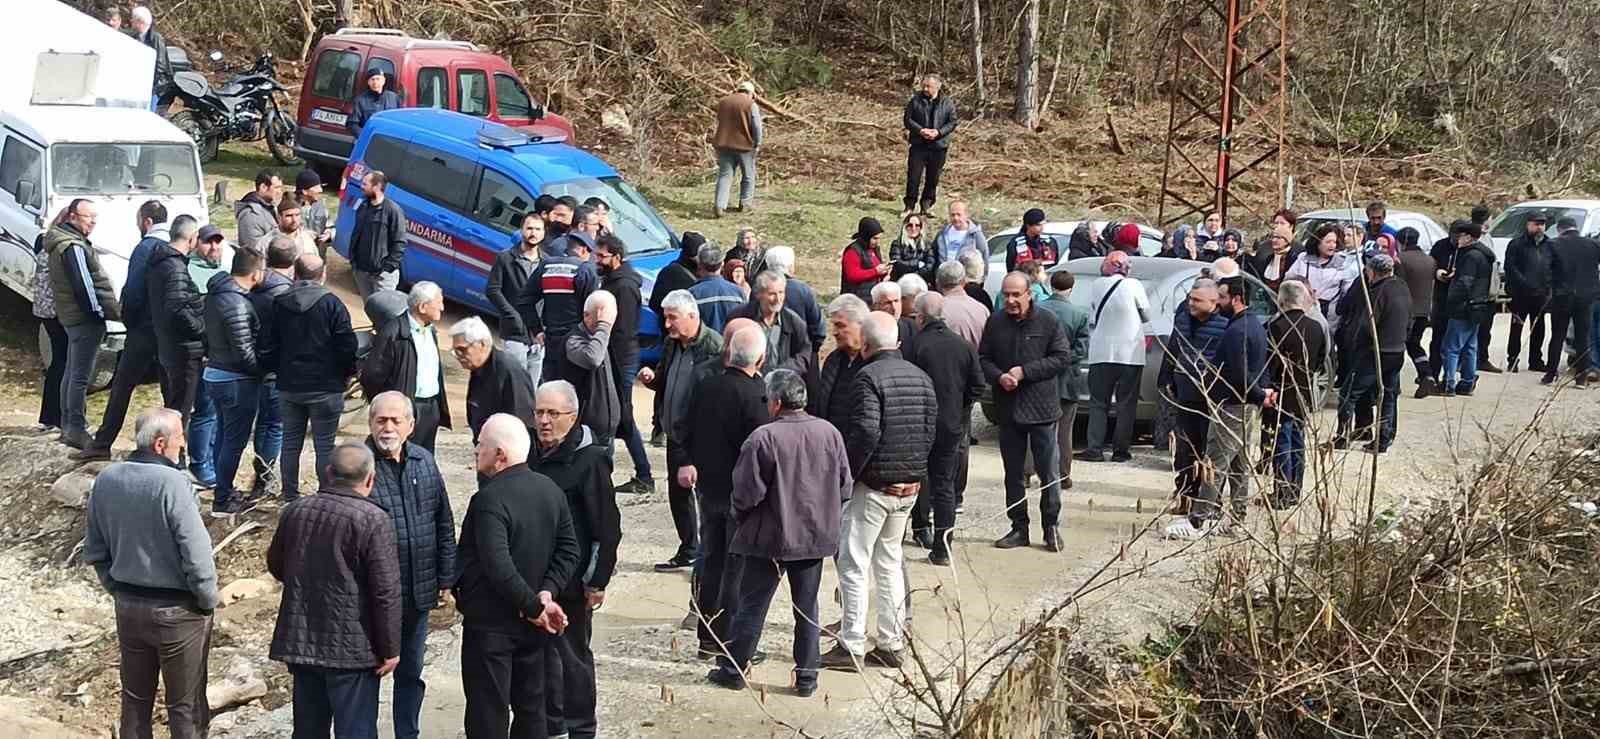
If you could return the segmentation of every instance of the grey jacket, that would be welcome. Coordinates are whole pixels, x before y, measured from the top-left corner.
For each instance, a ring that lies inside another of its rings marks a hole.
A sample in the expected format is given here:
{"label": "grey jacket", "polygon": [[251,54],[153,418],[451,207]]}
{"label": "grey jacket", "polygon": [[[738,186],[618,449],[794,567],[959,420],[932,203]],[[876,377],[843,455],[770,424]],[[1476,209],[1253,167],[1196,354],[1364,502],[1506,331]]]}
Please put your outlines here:
{"label": "grey jacket", "polygon": [[184,474],[168,460],[150,452],[138,451],[126,461],[108,466],[95,480],[88,499],[84,556],[108,591],[187,603],[205,612],[216,608],[219,602],[217,576],[211,549],[212,543],[190,484]]}
{"label": "grey jacket", "polygon": [[277,229],[277,220],[274,205],[266,202],[255,191],[248,193],[234,204],[234,210],[238,227],[238,238],[235,243],[242,245],[255,245]]}
{"label": "grey jacket", "polygon": [[563,378],[572,383],[578,394],[580,405],[580,422],[594,431],[597,439],[608,440],[614,437],[621,418],[619,395],[614,374],[609,363],[609,343],[612,327],[610,323],[600,322],[592,333],[580,321],[566,339],[564,361]]}

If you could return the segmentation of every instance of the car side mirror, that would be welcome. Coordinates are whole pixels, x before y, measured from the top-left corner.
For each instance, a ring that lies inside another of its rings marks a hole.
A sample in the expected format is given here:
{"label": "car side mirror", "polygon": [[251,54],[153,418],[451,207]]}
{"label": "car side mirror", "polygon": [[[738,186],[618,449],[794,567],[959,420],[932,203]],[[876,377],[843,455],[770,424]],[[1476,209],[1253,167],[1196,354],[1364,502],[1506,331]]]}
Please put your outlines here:
{"label": "car side mirror", "polygon": [[19,204],[25,207],[31,206],[34,201],[34,197],[37,191],[37,184],[33,181],[26,179],[20,179],[17,184],[16,199]]}
{"label": "car side mirror", "polygon": [[214,50],[209,53],[208,57],[211,61],[215,62],[219,62],[223,60],[223,55],[219,50]]}
{"label": "car side mirror", "polygon": [[544,118],[546,115],[546,109],[540,104],[535,103],[531,105],[530,114],[532,120],[538,120]]}

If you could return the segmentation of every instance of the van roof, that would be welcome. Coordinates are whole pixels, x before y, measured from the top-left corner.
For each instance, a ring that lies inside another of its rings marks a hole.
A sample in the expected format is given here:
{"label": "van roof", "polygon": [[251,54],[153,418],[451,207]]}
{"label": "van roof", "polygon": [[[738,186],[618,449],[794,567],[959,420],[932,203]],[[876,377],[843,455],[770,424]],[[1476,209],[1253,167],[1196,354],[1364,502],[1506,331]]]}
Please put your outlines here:
{"label": "van roof", "polygon": [[616,177],[617,171],[604,161],[578,148],[560,142],[537,142],[493,149],[480,143],[480,133],[488,133],[495,136],[513,136],[520,133],[517,129],[477,117],[446,110],[423,108],[407,108],[381,112],[373,117],[369,125],[376,131],[404,129],[407,135],[424,133],[450,140],[454,144],[480,152],[475,158],[502,163],[513,162],[522,165],[529,174],[542,183],[584,178]]}
{"label": "van roof", "polygon": [[480,52],[481,48],[469,41],[445,39],[429,39],[413,37],[401,30],[384,28],[365,28],[353,27],[341,29],[325,37],[326,43],[335,44],[341,41],[351,41],[368,44],[378,48],[401,50],[424,49],[449,49],[472,52]]}
{"label": "van roof", "polygon": [[25,137],[44,145],[67,142],[106,142],[111,141],[193,143],[191,138],[165,119],[148,110],[127,108],[51,105],[13,107],[0,113],[6,124],[14,128]]}

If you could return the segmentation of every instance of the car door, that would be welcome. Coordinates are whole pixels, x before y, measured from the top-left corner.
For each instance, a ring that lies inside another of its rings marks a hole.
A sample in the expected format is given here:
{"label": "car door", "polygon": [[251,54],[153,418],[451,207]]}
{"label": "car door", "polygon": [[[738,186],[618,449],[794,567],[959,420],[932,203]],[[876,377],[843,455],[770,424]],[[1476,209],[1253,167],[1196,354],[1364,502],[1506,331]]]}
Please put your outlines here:
{"label": "car door", "polygon": [[11,131],[0,131],[0,280],[22,295],[32,295],[31,277],[34,271],[33,237],[41,230],[44,192],[43,173],[43,148]]}
{"label": "car door", "polygon": [[487,312],[495,311],[485,296],[488,272],[500,251],[513,247],[520,239],[521,217],[533,209],[535,197],[513,177],[489,164],[481,167],[475,192],[472,217],[463,224],[463,238],[457,238],[455,245],[455,278],[460,294],[459,300]]}
{"label": "car door", "polygon": [[440,285],[448,296],[459,299],[459,287],[455,272],[456,240],[467,238],[472,184],[476,175],[476,162],[451,152],[448,142],[431,134],[421,133],[412,138],[406,154],[406,167],[393,175],[390,192],[407,216],[409,230],[402,277],[406,282],[431,281]]}
{"label": "car door", "polygon": [[492,84],[494,119],[507,125],[517,127],[530,125],[533,121],[533,107],[531,97],[516,77],[504,71],[495,71],[492,76]]}
{"label": "car door", "polygon": [[488,73],[474,63],[467,64],[452,64],[454,91],[454,110],[464,114],[479,117],[488,117],[491,111],[490,82]]}
{"label": "car door", "polygon": [[414,88],[414,107],[450,109],[452,96],[449,84],[449,75],[446,68],[437,65],[419,68]]}

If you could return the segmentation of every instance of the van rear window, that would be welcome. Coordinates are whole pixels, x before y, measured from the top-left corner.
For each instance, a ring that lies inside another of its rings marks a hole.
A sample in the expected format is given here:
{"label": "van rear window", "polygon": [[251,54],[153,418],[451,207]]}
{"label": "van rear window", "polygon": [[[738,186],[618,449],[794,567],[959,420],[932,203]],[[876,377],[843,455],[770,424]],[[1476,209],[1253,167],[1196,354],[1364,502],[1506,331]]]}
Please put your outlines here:
{"label": "van rear window", "polygon": [[312,79],[312,91],[314,95],[341,100],[347,100],[351,98],[360,65],[360,56],[354,52],[331,49],[322,53],[318,59]]}

